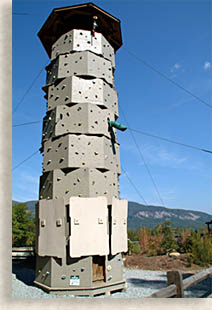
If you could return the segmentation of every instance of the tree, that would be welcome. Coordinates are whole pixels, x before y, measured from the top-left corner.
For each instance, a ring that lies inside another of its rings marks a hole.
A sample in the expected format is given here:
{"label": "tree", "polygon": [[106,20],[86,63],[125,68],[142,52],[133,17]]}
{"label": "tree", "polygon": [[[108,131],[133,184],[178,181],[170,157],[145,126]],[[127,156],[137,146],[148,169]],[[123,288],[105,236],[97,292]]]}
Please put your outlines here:
{"label": "tree", "polygon": [[206,266],[212,263],[212,237],[206,234],[204,236],[201,231],[199,231],[194,234],[193,235],[192,240],[192,244],[191,251],[193,262],[197,264],[202,266]]}
{"label": "tree", "polygon": [[22,203],[14,205],[13,204],[12,211],[12,246],[24,246],[28,245],[30,246],[34,245],[35,237],[35,220],[33,216],[32,215],[32,211],[28,211],[27,208],[26,204]]}
{"label": "tree", "polygon": [[139,239],[139,233],[138,232],[131,229],[128,229],[128,238],[132,241],[138,241]]}
{"label": "tree", "polygon": [[169,221],[165,221],[161,226],[159,230],[161,230],[162,234],[163,234],[163,238],[161,243],[161,247],[163,250],[163,254],[166,254],[168,250],[173,250],[177,248],[177,244],[175,238],[174,239],[174,234],[173,230],[170,226],[171,222]]}
{"label": "tree", "polygon": [[140,236],[139,241],[142,254],[144,254],[148,253],[149,248],[149,244],[150,230],[148,228],[144,227],[140,228]]}

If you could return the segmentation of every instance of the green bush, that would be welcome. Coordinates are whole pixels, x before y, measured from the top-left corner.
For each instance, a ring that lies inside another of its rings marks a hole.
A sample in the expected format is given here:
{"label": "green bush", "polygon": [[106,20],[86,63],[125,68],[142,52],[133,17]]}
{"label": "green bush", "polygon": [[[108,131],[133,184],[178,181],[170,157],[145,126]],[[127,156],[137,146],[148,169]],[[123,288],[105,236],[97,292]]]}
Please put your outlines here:
{"label": "green bush", "polygon": [[128,238],[132,241],[139,241],[139,232],[137,231],[135,231],[131,229],[129,229],[128,232]]}
{"label": "green bush", "polygon": [[139,254],[141,250],[139,243],[136,242],[136,243],[128,241],[128,253],[131,254]]}
{"label": "green bush", "polygon": [[177,243],[175,239],[174,230],[170,225],[172,223],[169,221],[167,221],[162,224],[158,226],[158,232],[159,230],[162,234],[162,241],[160,245],[161,250],[161,254],[166,254],[169,250],[174,249],[176,250],[177,246]]}
{"label": "green bush", "polygon": [[128,237],[131,241],[135,241],[139,240],[139,244],[135,242],[128,241],[129,253],[133,254],[137,254],[139,253],[143,255],[148,256],[164,255],[169,251],[173,249],[182,253],[188,254],[188,266],[192,266],[193,263],[203,266],[208,266],[206,265],[212,264],[212,235],[209,235],[206,228],[203,228],[198,231],[195,231],[189,228],[178,229],[172,227],[170,221],[167,221],[162,224],[157,225],[156,227],[152,229],[144,227],[139,228],[136,232],[134,231],[128,231]]}
{"label": "green bush", "polygon": [[23,246],[33,246],[35,241],[35,220],[33,216],[32,215],[32,211],[28,212],[26,204],[22,203],[14,205],[13,204],[12,211],[12,246],[18,246],[16,247]]}
{"label": "green bush", "polygon": [[193,262],[201,266],[206,266],[212,263],[212,237],[207,235],[201,236],[203,235],[199,232],[197,232],[195,236],[193,236],[191,253],[192,253]]}

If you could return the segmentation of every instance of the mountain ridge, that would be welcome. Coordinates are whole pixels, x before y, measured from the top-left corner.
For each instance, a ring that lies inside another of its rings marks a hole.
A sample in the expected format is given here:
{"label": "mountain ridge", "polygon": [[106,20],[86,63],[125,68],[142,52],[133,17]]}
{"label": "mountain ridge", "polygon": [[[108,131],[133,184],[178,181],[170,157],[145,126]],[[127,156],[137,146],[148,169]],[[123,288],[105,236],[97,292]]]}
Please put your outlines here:
{"label": "mountain ridge", "polygon": [[172,209],[160,206],[148,206],[133,202],[129,201],[128,218],[128,228],[135,229],[141,226],[146,226],[144,227],[152,228],[157,225],[163,223],[168,220],[171,221],[172,226],[175,226],[179,228],[187,227],[195,229],[199,229],[205,226],[205,222],[212,220],[212,215],[201,211],[188,210],[184,209]]}
{"label": "mountain ridge", "polygon": [[[128,229],[136,230],[137,228],[142,227],[154,228],[157,225],[163,223],[168,220],[171,221],[171,225],[179,228],[180,229],[184,227],[195,229],[199,229],[203,227],[207,227],[205,223],[212,220],[212,215],[205,212],[199,211],[190,210],[182,209],[173,209],[160,206],[155,206],[151,205],[147,206],[136,202],[129,201],[128,204],[129,205],[128,212]],[[33,200],[34,201],[21,202],[13,201],[13,204],[22,203],[26,203],[28,211],[32,211],[33,216],[35,216],[35,204],[38,202]]]}

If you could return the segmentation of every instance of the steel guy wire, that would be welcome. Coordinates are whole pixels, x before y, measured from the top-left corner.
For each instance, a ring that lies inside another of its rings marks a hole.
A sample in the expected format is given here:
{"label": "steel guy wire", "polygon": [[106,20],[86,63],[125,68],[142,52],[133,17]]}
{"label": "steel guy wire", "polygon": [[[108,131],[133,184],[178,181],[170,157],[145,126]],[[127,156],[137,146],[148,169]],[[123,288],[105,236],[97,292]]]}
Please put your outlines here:
{"label": "steel guy wire", "polygon": [[148,205],[146,201],[140,192],[131,179],[128,175],[126,171],[124,169],[122,165],[122,169],[124,173],[124,174],[127,178],[128,180],[131,184],[139,196],[144,202],[147,206]]}
{"label": "steel guy wire", "polygon": [[[30,91],[39,77],[43,71],[44,68],[42,66],[42,68],[36,76],[26,91],[23,96],[14,109],[13,113],[11,114],[14,114],[17,110],[21,104],[24,100],[26,96]],[[47,64],[49,61],[48,59],[48,61]]]}
{"label": "steel guy wire", "polygon": [[[131,130],[130,132],[131,136],[135,144],[141,158],[147,171],[152,182],[159,199],[162,204],[162,206],[166,206],[165,205],[159,191],[155,181],[154,180],[154,179],[147,164],[145,160],[142,152],[141,151],[139,146],[138,145],[134,135]],[[122,109],[120,108],[121,111],[124,117],[126,123],[129,128],[129,124],[124,113]]]}
{"label": "steel guy wire", "polygon": [[12,170],[13,171],[16,169],[28,160],[30,159],[40,151],[38,150],[35,152],[34,152],[29,156],[21,162],[15,166]]}
{"label": "steel guy wire", "polygon": [[[146,205],[148,205],[146,201],[140,192],[131,179],[128,175],[126,171],[125,171],[122,166],[122,169],[129,182],[130,182],[133,187],[138,194],[141,199],[143,200]],[[34,152],[24,160],[14,167],[12,170],[15,170],[16,169],[28,160],[34,156],[40,151],[38,150],[35,152]]]}
{"label": "steel guy wire", "polygon": [[[203,148],[192,145],[191,145],[170,139],[156,135],[140,130],[131,128],[128,127],[128,129],[134,132],[151,137],[164,141],[175,144],[189,148],[190,148],[201,151],[209,153],[212,153],[212,150],[208,150]],[[11,127],[18,127],[28,125],[34,124],[41,123],[41,121],[32,121],[32,122],[17,124],[16,124]]]}
{"label": "steel guy wire", "polygon": [[211,105],[202,99],[198,96],[194,94],[189,90],[187,89],[183,86],[176,82],[160,71],[152,66],[152,65],[148,63],[140,57],[139,57],[134,53],[127,49],[128,48],[123,47],[123,49],[127,51],[129,55],[133,56],[135,58],[142,63],[147,67],[159,75],[173,84],[190,95],[194,98],[196,99],[203,104],[211,108],[212,108],[212,105]]}
{"label": "steel guy wire", "polygon": [[11,127],[16,127],[28,125],[39,123],[41,123],[41,121],[33,121],[31,122],[19,124],[16,124]]}
{"label": "steel guy wire", "polygon": [[166,138],[151,134],[143,131],[130,128],[128,128],[128,129],[137,133],[155,138],[168,142],[179,145],[189,148],[195,149],[198,150],[209,153],[212,153],[212,151],[210,150],[205,149],[191,145],[190,145],[183,143],[179,142]]}
{"label": "steel guy wire", "polygon": [[39,14],[24,13],[14,12],[13,11],[12,15],[17,16],[44,16],[44,13],[43,15]]}

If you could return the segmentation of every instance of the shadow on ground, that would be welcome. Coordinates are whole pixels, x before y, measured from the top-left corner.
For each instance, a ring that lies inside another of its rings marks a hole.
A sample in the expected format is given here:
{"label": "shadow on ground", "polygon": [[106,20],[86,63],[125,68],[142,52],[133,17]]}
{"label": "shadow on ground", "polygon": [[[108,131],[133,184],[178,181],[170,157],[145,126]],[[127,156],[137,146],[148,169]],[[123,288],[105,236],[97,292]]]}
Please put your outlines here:
{"label": "shadow on ground", "polygon": [[[12,260],[12,273],[15,274],[17,279],[21,281],[27,285],[34,286],[35,274],[35,258],[24,260]],[[212,277],[210,277],[195,285],[189,289],[185,291],[185,298],[205,298],[212,293]],[[159,290],[163,288],[167,287],[167,279],[166,275],[161,275],[161,280],[150,280],[139,278],[131,278],[133,277],[127,279],[127,283],[133,287],[142,288],[151,288],[155,290]],[[192,273],[183,274],[183,280],[193,275]]]}
{"label": "shadow on ground", "polygon": [[32,286],[34,285],[33,282],[35,279],[35,262],[34,258],[30,258],[32,259],[21,260],[17,259],[12,261],[12,273],[15,274],[17,279],[28,285]]}
{"label": "shadow on ground", "polygon": [[[195,285],[188,289],[184,292],[186,298],[207,298],[212,292],[212,277],[210,277]],[[136,287],[144,288],[145,287],[159,290],[163,288],[167,287],[167,279],[166,275],[160,275],[162,276],[160,277],[165,279],[157,280],[149,280],[145,279],[131,278],[127,279],[127,282],[133,286]],[[192,273],[185,273],[187,274],[183,274],[183,279],[185,279],[193,275]]]}

